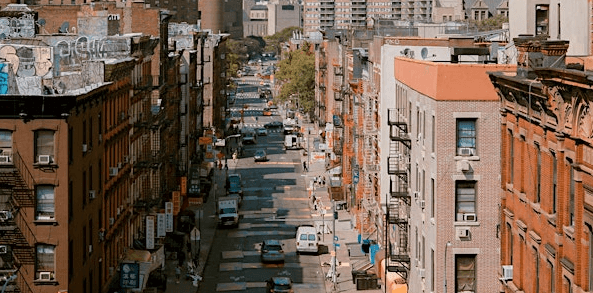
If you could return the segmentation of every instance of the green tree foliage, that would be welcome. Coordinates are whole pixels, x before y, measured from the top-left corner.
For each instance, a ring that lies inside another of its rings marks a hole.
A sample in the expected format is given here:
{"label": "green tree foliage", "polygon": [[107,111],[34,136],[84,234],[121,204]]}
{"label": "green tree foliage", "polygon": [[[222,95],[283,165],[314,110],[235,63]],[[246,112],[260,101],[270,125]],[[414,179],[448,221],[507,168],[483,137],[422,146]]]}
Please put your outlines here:
{"label": "green tree foliage", "polygon": [[508,22],[509,21],[507,17],[503,15],[500,14],[480,21],[472,20],[470,20],[469,23],[471,26],[479,31],[485,31],[501,29],[503,24]]}
{"label": "green tree foliage", "polygon": [[274,52],[279,55],[280,53],[282,43],[287,42],[292,36],[293,31],[298,31],[302,32],[304,29],[297,27],[288,27],[275,34],[264,38],[266,42],[265,52]]}
{"label": "green tree foliage", "polygon": [[315,54],[309,51],[309,44],[304,44],[301,49],[289,53],[288,57],[279,62],[278,66],[279,70],[275,74],[276,81],[281,85],[280,91],[276,98],[279,102],[284,102],[288,100],[292,101],[293,103],[298,102],[299,106],[303,108],[305,112],[309,112],[313,110],[314,106],[315,88]]}
{"label": "green tree foliage", "polygon": [[231,39],[227,40],[226,45],[226,49],[227,53],[225,58],[227,63],[227,76],[232,77],[237,77],[237,71],[241,69],[244,64],[246,64],[250,56],[257,55],[261,53],[263,49],[260,43],[257,39],[249,38],[244,38],[242,39]]}

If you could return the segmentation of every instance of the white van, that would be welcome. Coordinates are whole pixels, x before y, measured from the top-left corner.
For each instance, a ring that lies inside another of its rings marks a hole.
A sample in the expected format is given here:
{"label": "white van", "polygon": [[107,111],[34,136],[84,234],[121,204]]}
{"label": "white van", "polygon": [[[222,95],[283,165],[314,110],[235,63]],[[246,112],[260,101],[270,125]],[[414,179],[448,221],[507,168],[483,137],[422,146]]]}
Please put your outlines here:
{"label": "white van", "polygon": [[296,239],[296,247],[297,253],[303,252],[318,253],[319,243],[319,237],[316,232],[315,228],[311,226],[301,226],[297,228]]}

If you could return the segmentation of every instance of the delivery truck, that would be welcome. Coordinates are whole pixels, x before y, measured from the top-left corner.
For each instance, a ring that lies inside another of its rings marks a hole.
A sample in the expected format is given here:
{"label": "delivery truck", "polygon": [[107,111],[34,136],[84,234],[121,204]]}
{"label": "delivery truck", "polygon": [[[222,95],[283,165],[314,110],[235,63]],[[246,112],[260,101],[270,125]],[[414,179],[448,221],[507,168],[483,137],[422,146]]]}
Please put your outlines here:
{"label": "delivery truck", "polygon": [[238,216],[239,203],[238,198],[233,196],[227,197],[222,197],[218,199],[217,204],[217,210],[218,222],[219,226],[233,226],[237,227],[239,222],[239,214]]}
{"label": "delivery truck", "polygon": [[284,147],[286,150],[290,150],[303,149],[304,147],[303,137],[299,135],[289,134],[290,135],[285,135],[285,140]]}

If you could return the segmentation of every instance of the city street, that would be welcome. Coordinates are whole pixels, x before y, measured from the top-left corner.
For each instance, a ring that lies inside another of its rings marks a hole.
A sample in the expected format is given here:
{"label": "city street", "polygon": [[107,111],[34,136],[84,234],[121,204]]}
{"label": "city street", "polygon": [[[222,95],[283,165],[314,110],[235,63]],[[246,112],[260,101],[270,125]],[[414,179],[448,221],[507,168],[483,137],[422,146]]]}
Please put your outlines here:
{"label": "city street", "polygon": [[[325,292],[323,273],[318,255],[296,255],[295,238],[296,228],[301,224],[313,224],[305,184],[305,179],[302,175],[302,152],[297,150],[285,151],[283,148],[284,136],[280,128],[277,132],[270,128],[267,136],[258,136],[256,144],[245,146],[244,156],[235,160],[228,160],[228,173],[239,173],[242,178],[244,196],[240,209],[240,222],[238,228],[222,228],[217,230],[204,273],[204,277],[197,292],[264,292],[267,279],[274,276],[289,276],[294,283],[295,292]],[[264,101],[255,95],[252,87],[240,86],[232,110],[243,109],[243,105],[247,104],[244,114],[243,127],[260,127],[271,121],[282,121],[281,115],[263,116],[256,109],[265,107]],[[267,239],[275,239],[281,241],[285,257],[285,262],[276,264],[263,264],[260,259],[260,243]],[[254,162],[253,155],[257,149],[264,149],[269,160],[262,162]],[[245,80],[253,79],[248,76]]]}

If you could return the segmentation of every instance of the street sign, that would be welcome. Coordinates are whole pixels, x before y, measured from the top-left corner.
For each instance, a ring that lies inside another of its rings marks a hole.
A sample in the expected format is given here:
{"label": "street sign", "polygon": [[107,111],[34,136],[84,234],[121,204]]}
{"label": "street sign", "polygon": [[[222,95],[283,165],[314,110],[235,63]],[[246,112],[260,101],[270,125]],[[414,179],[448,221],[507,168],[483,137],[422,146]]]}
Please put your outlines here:
{"label": "street sign", "polygon": [[359,180],[359,171],[358,169],[354,169],[353,172],[353,182],[354,184],[358,184]]}
{"label": "street sign", "polygon": [[335,245],[336,249],[340,248],[340,244],[338,243],[333,244]]}
{"label": "street sign", "polygon": [[339,241],[339,237],[338,236],[334,236],[334,241],[337,241],[335,242]]}

